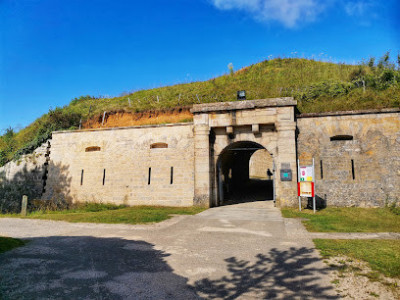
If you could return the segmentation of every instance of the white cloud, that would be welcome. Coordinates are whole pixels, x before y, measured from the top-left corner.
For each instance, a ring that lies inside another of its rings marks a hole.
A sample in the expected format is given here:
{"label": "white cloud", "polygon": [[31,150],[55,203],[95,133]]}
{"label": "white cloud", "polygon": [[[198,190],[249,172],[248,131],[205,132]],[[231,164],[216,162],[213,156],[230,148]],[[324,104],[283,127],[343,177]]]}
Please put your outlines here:
{"label": "white cloud", "polygon": [[345,12],[350,16],[360,16],[364,15],[367,11],[368,10],[373,6],[373,2],[371,1],[367,1],[363,0],[365,1],[359,1],[347,2],[344,7],[345,8]]}
{"label": "white cloud", "polygon": [[244,11],[251,14],[256,19],[260,21],[276,21],[281,23],[285,26],[291,28],[295,27],[301,23],[314,21],[317,16],[324,10],[328,1],[318,0],[211,0],[215,7],[222,10],[231,10],[235,9]]}

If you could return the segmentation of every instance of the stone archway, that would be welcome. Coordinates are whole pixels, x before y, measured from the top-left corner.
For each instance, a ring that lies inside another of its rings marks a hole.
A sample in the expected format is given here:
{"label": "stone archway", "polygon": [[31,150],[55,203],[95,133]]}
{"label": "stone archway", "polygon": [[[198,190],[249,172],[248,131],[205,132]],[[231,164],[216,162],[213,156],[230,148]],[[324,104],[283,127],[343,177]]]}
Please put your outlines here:
{"label": "stone archway", "polygon": [[[216,178],[218,189],[217,200],[218,198],[218,205],[223,205],[231,203],[248,202],[257,201],[274,200],[273,183],[273,174],[274,170],[272,156],[263,146],[255,142],[247,141],[240,141],[229,145],[222,151],[217,160],[216,169]],[[256,152],[266,153],[267,156],[261,155],[257,155],[253,158]],[[250,177],[252,168],[254,175]],[[268,165],[269,169],[264,169]],[[269,170],[269,179],[267,176]]]}
{"label": "stone archway", "polygon": [[[194,118],[194,205],[210,207],[220,205],[219,193],[220,189],[218,176],[218,168],[222,168],[223,161],[230,161],[229,155],[226,155],[226,151],[232,150],[239,145],[257,145],[253,152],[246,150],[248,154],[238,155],[238,162],[248,177],[248,166],[244,166],[245,162],[248,164],[250,157],[256,150],[265,148],[274,158],[276,169],[274,181],[275,201],[280,206],[295,205],[297,200],[297,173],[295,133],[296,125],[294,118],[294,108],[297,103],[293,98],[274,98],[258,100],[229,102],[194,105],[192,111]],[[280,172],[291,173],[292,177],[280,178]],[[240,179],[240,174],[235,176]]]}

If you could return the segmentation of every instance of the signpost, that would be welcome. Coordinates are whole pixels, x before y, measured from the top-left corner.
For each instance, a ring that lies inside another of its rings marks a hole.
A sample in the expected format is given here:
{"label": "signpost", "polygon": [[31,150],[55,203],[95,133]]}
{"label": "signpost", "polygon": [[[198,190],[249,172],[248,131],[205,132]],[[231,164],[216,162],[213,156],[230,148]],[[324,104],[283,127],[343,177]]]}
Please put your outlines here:
{"label": "signpost", "polygon": [[314,213],[316,212],[315,193],[315,176],[314,178],[315,171],[314,173],[315,168],[314,161],[314,157],[312,165],[302,166],[300,166],[300,162],[298,158],[298,188],[299,208],[300,212],[301,210],[301,197],[312,197],[313,199],[313,209]]}

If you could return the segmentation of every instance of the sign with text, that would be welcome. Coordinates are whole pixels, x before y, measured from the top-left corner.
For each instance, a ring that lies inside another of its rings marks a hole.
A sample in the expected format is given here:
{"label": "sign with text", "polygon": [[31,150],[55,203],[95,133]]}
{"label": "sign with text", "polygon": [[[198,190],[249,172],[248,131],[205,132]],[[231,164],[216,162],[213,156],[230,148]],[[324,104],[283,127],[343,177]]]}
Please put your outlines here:
{"label": "sign with text", "polygon": [[313,157],[312,161],[312,165],[305,165],[301,166],[300,164],[300,160],[299,159],[297,160],[298,166],[298,188],[299,208],[300,212],[301,210],[301,197],[305,197],[310,198],[312,197],[313,201],[313,209],[314,213],[316,212],[315,193],[315,180],[314,175],[315,171],[315,162]]}
{"label": "sign with text", "polygon": [[314,197],[314,183],[305,181],[306,182],[299,182],[298,185],[298,196],[301,197]]}
{"label": "sign with text", "polygon": [[300,182],[310,182],[314,181],[313,178],[314,177],[313,166],[300,166]]}

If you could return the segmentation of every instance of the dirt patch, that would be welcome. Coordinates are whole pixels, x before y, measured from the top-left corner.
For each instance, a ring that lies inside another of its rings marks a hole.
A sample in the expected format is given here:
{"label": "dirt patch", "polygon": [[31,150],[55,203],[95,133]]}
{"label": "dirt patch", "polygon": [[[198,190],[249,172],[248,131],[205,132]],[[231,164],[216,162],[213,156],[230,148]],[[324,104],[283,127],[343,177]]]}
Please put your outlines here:
{"label": "dirt patch", "polygon": [[119,111],[107,112],[104,117],[104,123],[103,120],[103,114],[94,117],[90,119],[83,124],[84,129],[100,128],[123,127],[131,126],[150,125],[186,122],[191,122],[193,119],[193,115],[190,111],[190,107],[182,107],[166,110],[162,110],[146,111],[137,113],[133,113],[124,111]]}
{"label": "dirt patch", "polygon": [[335,285],[336,292],[344,299],[400,299],[400,279],[389,278],[371,270],[367,264],[367,263],[344,256],[332,257],[323,261],[335,270],[332,274],[333,277],[331,282]]}

